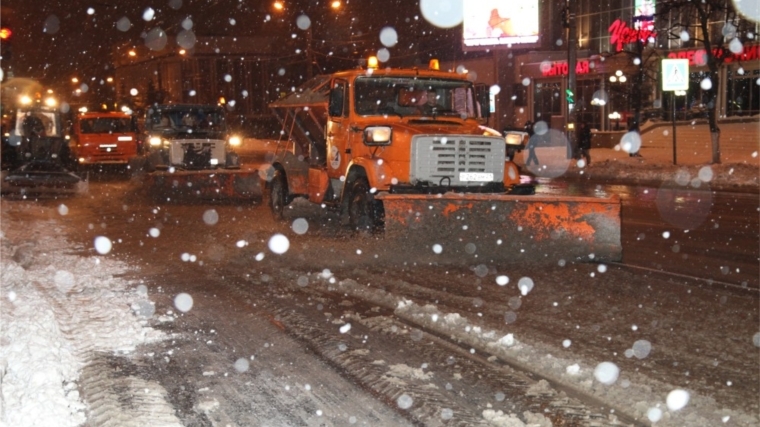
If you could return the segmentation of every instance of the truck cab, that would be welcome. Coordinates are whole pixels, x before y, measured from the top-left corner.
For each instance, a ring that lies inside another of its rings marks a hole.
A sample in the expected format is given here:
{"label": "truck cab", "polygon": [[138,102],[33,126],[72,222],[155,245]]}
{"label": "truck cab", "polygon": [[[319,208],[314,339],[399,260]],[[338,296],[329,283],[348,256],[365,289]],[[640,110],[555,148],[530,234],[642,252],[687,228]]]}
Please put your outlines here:
{"label": "truck cab", "polygon": [[173,104],[171,105],[156,105],[148,108],[145,119],[145,136],[148,168],[164,170],[171,168],[181,170],[198,170],[222,168],[240,168],[239,160],[234,150],[242,141],[239,136],[231,135],[227,127],[224,108],[213,105],[197,105]]}
{"label": "truck cab", "polygon": [[139,149],[138,130],[136,120],[133,116],[122,112],[89,112],[79,114],[75,119],[72,129],[71,150],[73,156],[79,166],[110,164],[125,165],[129,164],[130,160],[138,156]]}
{"label": "truck cab", "polygon": [[56,108],[44,106],[27,106],[16,109],[11,125],[12,127],[7,138],[7,145],[15,149],[15,167],[32,162],[51,162],[66,165],[70,158],[70,153],[66,138],[61,113]]}
{"label": "truck cab", "polygon": [[499,132],[482,125],[482,99],[476,95],[475,85],[464,74],[420,69],[369,69],[348,71],[317,77],[286,97],[269,105],[284,126],[274,163],[274,174],[270,182],[271,206],[276,215],[294,197],[306,197],[312,202],[339,205],[348,215],[350,224],[357,228],[373,228],[382,223],[382,203],[374,198],[377,193],[404,194],[442,194],[448,192],[481,193],[503,193],[518,186],[520,178],[517,166],[507,157],[505,139]]}

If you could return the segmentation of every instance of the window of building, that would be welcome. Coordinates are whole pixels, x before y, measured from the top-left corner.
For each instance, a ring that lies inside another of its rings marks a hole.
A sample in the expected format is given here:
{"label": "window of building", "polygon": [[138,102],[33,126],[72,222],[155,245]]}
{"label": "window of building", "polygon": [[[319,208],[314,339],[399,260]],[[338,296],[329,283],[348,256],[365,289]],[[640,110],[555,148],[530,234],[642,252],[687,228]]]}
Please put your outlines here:
{"label": "window of building", "polygon": [[600,84],[599,80],[593,80],[580,80],[577,82],[576,97],[576,121],[579,123],[588,123],[592,128],[601,129],[601,114],[600,107],[590,104],[594,98],[594,94],[599,88]]}
{"label": "window of building", "polygon": [[562,88],[561,82],[541,82],[535,84],[535,95],[534,122],[543,121],[551,124],[551,117],[562,115],[562,99],[560,95]]}
{"label": "window of building", "polygon": [[726,99],[726,116],[746,116],[760,114],[760,86],[756,83],[760,77],[760,70],[756,69],[739,73],[734,70],[729,70],[727,75],[728,79]]}

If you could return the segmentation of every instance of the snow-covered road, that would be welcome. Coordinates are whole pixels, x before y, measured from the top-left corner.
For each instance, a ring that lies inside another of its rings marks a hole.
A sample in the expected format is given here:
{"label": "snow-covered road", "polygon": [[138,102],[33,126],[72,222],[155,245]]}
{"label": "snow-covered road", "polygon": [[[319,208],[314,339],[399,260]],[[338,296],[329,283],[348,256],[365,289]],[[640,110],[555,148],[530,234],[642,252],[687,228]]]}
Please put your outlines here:
{"label": "snow-covered road", "polygon": [[[104,182],[93,199],[38,202],[3,202],[0,363],[2,383],[2,425],[254,425],[407,425],[411,420],[427,425],[552,425],[552,419],[568,417],[567,400],[579,395],[580,416],[573,425],[634,419],[637,425],[676,426],[751,426],[760,423],[758,412],[758,295],[643,275],[596,264],[510,265],[438,265],[427,255],[414,258],[414,251],[378,251],[378,241],[345,239],[334,225],[312,223],[311,233],[297,235],[288,224],[273,224],[262,207],[210,206],[152,206],[124,196],[124,188]],[[289,249],[282,255],[273,254],[269,239],[278,232],[288,237]],[[507,369],[522,377],[523,396],[508,393]],[[532,396],[548,400],[531,409]],[[119,205],[105,202],[114,197],[125,202]]]}

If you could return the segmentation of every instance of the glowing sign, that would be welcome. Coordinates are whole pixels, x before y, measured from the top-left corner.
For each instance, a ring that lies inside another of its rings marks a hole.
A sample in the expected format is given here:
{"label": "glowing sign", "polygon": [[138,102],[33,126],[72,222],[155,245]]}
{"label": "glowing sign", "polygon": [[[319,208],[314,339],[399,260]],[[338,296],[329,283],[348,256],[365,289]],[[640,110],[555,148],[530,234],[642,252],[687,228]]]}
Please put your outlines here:
{"label": "glowing sign", "polygon": [[467,2],[463,17],[463,43],[465,47],[476,48],[488,48],[498,46],[505,46],[531,44],[536,44],[539,40],[539,13],[538,0],[525,0],[521,2],[506,2],[502,0],[483,0]]}
{"label": "glowing sign", "polygon": [[644,41],[655,37],[656,33],[652,29],[640,28],[638,29],[629,27],[625,21],[618,19],[612,23],[608,29],[610,36],[610,44],[615,45],[616,51],[622,51],[625,44],[634,43],[640,40]]}
{"label": "glowing sign", "polygon": [[[569,64],[565,61],[556,61],[554,62],[545,62],[541,64],[540,69],[543,76],[548,76],[569,75]],[[589,73],[591,68],[589,60],[578,60],[576,63],[576,74],[585,74]]]}
{"label": "glowing sign", "polygon": [[[736,61],[754,61],[760,58],[760,45],[745,45],[741,53],[733,53],[722,48],[713,48],[713,56],[723,58],[724,63],[730,63]],[[670,59],[688,59],[690,66],[703,66],[707,64],[707,51],[703,49],[690,49],[670,52],[666,55]]]}
{"label": "glowing sign", "polygon": [[635,13],[633,19],[634,28],[641,30],[653,30],[654,26],[654,17],[656,9],[655,0],[635,0]]}

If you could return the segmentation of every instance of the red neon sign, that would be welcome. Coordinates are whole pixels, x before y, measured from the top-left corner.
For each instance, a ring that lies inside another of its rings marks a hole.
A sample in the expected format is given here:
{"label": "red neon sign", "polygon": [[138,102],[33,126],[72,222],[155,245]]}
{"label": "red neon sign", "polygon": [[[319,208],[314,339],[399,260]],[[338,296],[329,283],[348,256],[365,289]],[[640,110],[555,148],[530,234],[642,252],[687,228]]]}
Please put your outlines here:
{"label": "red neon sign", "polygon": [[[741,53],[726,52],[723,48],[713,48],[713,55],[716,57],[724,57],[724,63],[729,63],[735,61],[753,61],[760,58],[760,45],[752,45],[744,47]],[[707,52],[703,49],[692,49],[679,51],[669,52],[667,57],[671,59],[688,59],[690,66],[702,66],[707,64]]]}
{"label": "red neon sign", "polygon": [[[569,64],[565,61],[556,61],[554,62],[545,62],[541,64],[540,69],[543,76],[569,75]],[[576,64],[576,74],[586,74],[590,72],[589,60],[579,60]]]}
{"label": "red neon sign", "polygon": [[615,45],[617,51],[621,51],[625,44],[633,43],[639,40],[647,40],[656,36],[655,31],[645,28],[637,29],[629,27],[625,21],[618,19],[612,23],[608,29],[610,36],[610,43]]}

